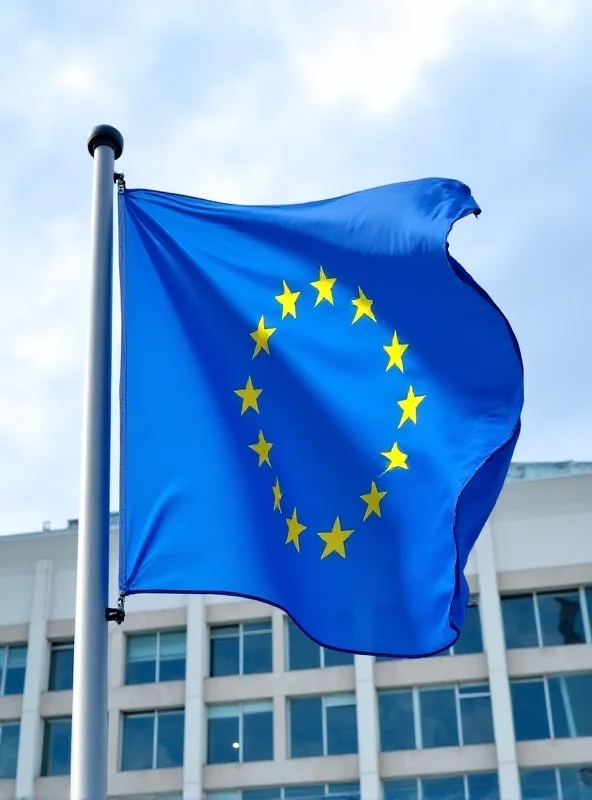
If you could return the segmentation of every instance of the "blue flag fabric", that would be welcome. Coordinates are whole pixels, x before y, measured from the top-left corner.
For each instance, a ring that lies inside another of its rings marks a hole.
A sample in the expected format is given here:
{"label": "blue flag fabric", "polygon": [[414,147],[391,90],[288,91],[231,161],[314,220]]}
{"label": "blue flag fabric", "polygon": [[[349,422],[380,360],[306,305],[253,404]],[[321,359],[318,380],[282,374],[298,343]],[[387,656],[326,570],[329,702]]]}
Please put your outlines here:
{"label": "blue flag fabric", "polygon": [[479,210],[467,186],[454,180],[429,179],[368,190],[326,201],[287,206],[245,207],[144,190],[126,190],[119,196],[122,302],[120,589],[127,594],[146,592],[223,593],[264,600],[285,610],[311,638],[328,647],[357,652],[413,657],[435,653],[455,642],[467,611],[468,591],[463,572],[470,552],[500,493],[519,432],[523,393],[523,370],[518,346],[507,320],[485,293],[448,254],[447,237],[453,222]]}

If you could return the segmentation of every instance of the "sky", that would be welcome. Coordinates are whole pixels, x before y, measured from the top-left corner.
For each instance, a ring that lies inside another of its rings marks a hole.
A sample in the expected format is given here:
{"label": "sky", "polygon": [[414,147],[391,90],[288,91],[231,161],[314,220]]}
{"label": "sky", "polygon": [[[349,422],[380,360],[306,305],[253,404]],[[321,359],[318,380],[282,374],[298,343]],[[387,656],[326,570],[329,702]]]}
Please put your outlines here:
{"label": "sky", "polygon": [[[78,516],[82,397],[89,296],[89,222],[93,162],[86,148],[87,133],[98,122],[117,126],[125,138],[124,154],[117,163],[129,187],[158,189],[236,203],[290,203],[325,198],[385,183],[431,176],[458,178],[469,185],[483,213],[457,223],[450,237],[451,252],[504,310],[519,340],[525,365],[525,407],[516,460],[592,460],[591,204],[592,4],[587,0],[310,0],[166,0],[105,0],[99,5],[69,0],[6,0],[0,22],[0,534],[39,529],[46,519],[55,528]],[[119,326],[118,286],[114,298],[112,509],[117,509]]]}

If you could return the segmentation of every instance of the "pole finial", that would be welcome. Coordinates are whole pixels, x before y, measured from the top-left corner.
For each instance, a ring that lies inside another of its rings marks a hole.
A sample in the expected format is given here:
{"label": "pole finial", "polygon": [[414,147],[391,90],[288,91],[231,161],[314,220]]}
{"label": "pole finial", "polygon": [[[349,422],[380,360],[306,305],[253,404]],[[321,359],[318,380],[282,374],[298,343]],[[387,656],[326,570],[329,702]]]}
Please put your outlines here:
{"label": "pole finial", "polygon": [[113,148],[115,161],[119,158],[123,151],[123,136],[117,129],[109,125],[98,125],[93,128],[89,134],[87,142],[89,153],[94,157],[95,148],[105,144]]}

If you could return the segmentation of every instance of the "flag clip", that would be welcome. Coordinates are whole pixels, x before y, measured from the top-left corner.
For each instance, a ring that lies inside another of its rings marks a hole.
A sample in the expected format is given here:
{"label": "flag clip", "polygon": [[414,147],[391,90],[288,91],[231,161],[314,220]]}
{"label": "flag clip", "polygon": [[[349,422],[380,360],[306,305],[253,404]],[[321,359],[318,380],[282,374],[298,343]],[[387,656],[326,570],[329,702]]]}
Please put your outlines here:
{"label": "flag clip", "polygon": [[116,172],[114,175],[114,181],[117,185],[118,191],[119,193],[123,193],[125,191],[126,187],[124,173],[120,173]]}
{"label": "flag clip", "polygon": [[123,622],[125,618],[124,599],[124,594],[120,592],[117,605],[117,608],[106,608],[105,615],[107,622],[114,621],[119,625]]}

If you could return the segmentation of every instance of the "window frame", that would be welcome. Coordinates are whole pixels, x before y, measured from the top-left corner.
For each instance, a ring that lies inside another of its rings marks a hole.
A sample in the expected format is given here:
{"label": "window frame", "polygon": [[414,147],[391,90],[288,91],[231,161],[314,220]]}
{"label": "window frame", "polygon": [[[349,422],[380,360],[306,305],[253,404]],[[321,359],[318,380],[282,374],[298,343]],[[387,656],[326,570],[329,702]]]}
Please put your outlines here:
{"label": "window frame", "polygon": [[[382,688],[377,691],[378,716],[380,719],[380,696],[396,692],[411,692],[412,700],[414,735],[415,745],[413,750],[441,750],[443,747],[424,747],[422,725],[420,693],[446,689],[454,691],[454,701],[458,742],[457,747],[471,746],[464,744],[464,737],[462,710],[462,698],[474,698],[488,697],[490,702],[490,708],[493,717],[493,709],[491,699],[491,688],[488,680],[477,682],[462,682],[442,684],[428,684],[420,686]],[[403,750],[383,750],[379,727],[379,739],[380,753],[399,752],[407,752]],[[473,687],[483,687],[487,685],[487,691],[483,690],[466,693],[460,690],[469,690]],[[489,744],[495,743],[495,731],[494,738]]]}
{"label": "window frame", "polygon": [[[18,728],[18,736],[17,740],[20,746],[21,719],[4,719],[0,721],[0,751],[2,746],[3,733],[3,729],[8,728]],[[17,756],[15,762],[15,774],[13,777],[3,778],[0,776],[0,780],[14,780],[16,776],[16,773],[18,765],[18,745],[17,748]]]}
{"label": "window frame", "polygon": [[[26,674],[28,655],[28,642],[11,642],[4,644],[0,644],[0,697],[9,696],[21,696],[24,692],[24,683],[26,679]],[[20,694],[10,695],[5,695],[5,690],[7,677],[9,653],[11,648],[13,649],[20,648],[25,648],[25,671],[23,681],[23,690]]]}
{"label": "window frame", "polygon": [[[273,657],[273,632],[272,619],[267,617],[262,619],[244,620],[237,622],[231,622],[219,624],[208,624],[208,677],[213,678],[224,678],[256,674],[272,674],[274,670]],[[271,668],[270,672],[257,673],[244,673],[244,637],[260,635],[264,633],[268,634],[270,638]],[[228,675],[218,676],[212,675],[212,668],[213,664],[212,653],[212,641],[215,639],[229,639],[234,638],[238,636],[239,642],[238,665],[240,671]],[[238,633],[216,636],[212,636],[213,630],[225,627],[238,627]],[[251,631],[245,631],[243,626],[251,624],[262,624],[269,623],[269,630]]]}
{"label": "window frame", "polygon": [[[307,758],[322,757],[328,757],[327,708],[332,707],[343,707],[354,706],[356,713],[356,729],[357,727],[357,709],[356,696],[355,692],[340,692],[322,695],[314,694],[298,695],[286,697],[287,707],[286,719],[287,725],[286,737],[287,749],[287,757],[290,759],[300,760],[299,757],[292,757],[291,706],[291,701],[300,699],[317,698],[321,698],[321,715],[322,753],[318,756],[307,756]],[[353,702],[325,702],[329,699],[336,699],[338,698],[353,698]],[[359,753],[359,740],[358,742],[357,752]]]}
{"label": "window frame", "polygon": [[319,666],[296,669],[290,668],[290,659],[291,657],[289,637],[291,625],[295,626],[303,635],[307,636],[292,619],[286,614],[284,620],[283,632],[284,656],[284,671],[289,672],[304,672],[315,669],[329,669],[345,667],[354,667],[354,654],[347,654],[352,656],[352,664],[347,664],[333,665],[327,666],[325,662],[326,660],[326,653],[329,648],[323,646],[311,639],[311,640],[319,649]]}
{"label": "window frame", "polygon": [[[549,737],[535,740],[518,740],[521,741],[541,741],[556,740],[560,741],[581,738],[578,736],[560,737],[556,737],[555,732],[555,723],[553,717],[553,711],[549,684],[549,680],[573,677],[580,675],[588,675],[592,681],[592,672],[578,670],[574,672],[564,673],[556,673],[545,675],[540,675],[523,678],[510,678],[510,692],[512,684],[525,683],[543,683],[543,689],[545,701],[545,708],[549,730]],[[512,704],[512,715],[513,723],[515,726],[514,715],[514,709]]]}
{"label": "window frame", "polygon": [[[505,593],[500,596],[502,606],[504,600],[521,597],[529,597],[533,604],[537,649],[542,649],[546,647],[572,647],[574,644],[545,645],[544,640],[539,605],[539,596],[565,592],[577,592],[578,596],[584,636],[584,644],[592,644],[592,621],[590,617],[586,594],[586,590],[591,587],[584,585],[554,587],[541,589]],[[519,648],[508,648],[505,642],[505,625],[504,628],[504,645],[506,650],[534,649],[529,647]],[[503,623],[503,611],[502,613],[502,625]]]}
{"label": "window frame", "polygon": [[[59,716],[52,716],[43,718],[43,730],[41,748],[40,777],[65,777],[71,775],[71,758],[72,736],[72,715],[61,715]],[[43,767],[45,762],[46,742],[47,731],[51,723],[65,722],[63,721],[70,721],[70,752],[69,759],[70,763],[68,772],[55,774],[49,773],[44,774]]]}
{"label": "window frame", "polygon": [[448,774],[441,774],[417,776],[412,776],[408,778],[387,778],[382,780],[383,797],[386,797],[386,784],[390,782],[395,783],[405,781],[416,781],[416,788],[417,798],[423,797],[423,786],[422,781],[425,779],[433,779],[453,777],[458,777],[462,778],[464,796],[461,800],[471,800],[469,781],[470,777],[476,775],[494,775],[497,780],[499,791],[499,775],[497,770],[480,770],[475,772],[467,772]]}
{"label": "window frame", "polygon": [[[263,760],[266,762],[275,760],[274,731],[274,709],[273,698],[261,698],[263,699],[241,701],[234,703],[210,703],[206,705],[206,718],[205,757],[204,764],[207,766],[219,766],[229,764],[258,763],[265,763],[254,761],[243,761],[244,739],[244,725],[245,707],[263,704],[269,704],[270,710],[262,713],[271,713],[272,725],[271,739],[272,749],[272,758]],[[209,746],[209,736],[210,708],[227,707],[237,708],[238,718],[238,754],[239,758],[235,761],[223,762],[211,762],[208,760]]]}
{"label": "window frame", "polygon": [[72,689],[51,689],[52,665],[52,659],[53,653],[61,650],[74,649],[74,641],[72,637],[71,639],[62,639],[50,640],[50,652],[49,667],[47,675],[47,692],[68,691],[72,691]]}
{"label": "window frame", "polygon": [[[354,795],[360,800],[361,796],[360,780],[348,781],[326,782],[319,781],[306,784],[299,784],[299,786],[313,786],[321,788],[323,792],[314,796],[310,796],[309,800],[331,800],[335,798],[350,797]],[[244,787],[239,789],[213,790],[204,792],[204,800],[222,800],[223,795],[225,800],[243,800],[243,792],[270,788],[271,789],[277,789],[277,800],[285,800],[287,788],[294,788],[291,786],[282,786],[276,787]],[[330,787],[340,786],[338,785],[352,786],[356,784],[357,788],[355,792],[340,792],[331,791]]]}
{"label": "window frame", "polygon": [[[176,706],[174,707],[168,707],[138,711],[121,711],[120,715],[119,734],[118,773],[139,772],[150,772],[161,768],[157,767],[158,743],[158,734],[159,718],[160,714],[169,712],[182,713],[185,721],[185,708]],[[124,721],[126,717],[149,717],[154,716],[153,735],[151,761],[152,766],[146,769],[140,770],[123,770],[124,728]],[[184,748],[185,734],[183,740],[183,746]]]}
{"label": "window frame", "polygon": [[[129,686],[144,686],[162,683],[171,683],[175,681],[160,681],[161,661],[161,635],[169,633],[185,633],[185,670],[186,672],[187,650],[187,628],[178,627],[153,630],[139,631],[130,632],[126,634],[126,641],[124,651],[124,685]],[[147,683],[127,683],[128,670],[129,640],[137,636],[156,635],[155,658],[155,680]]]}

